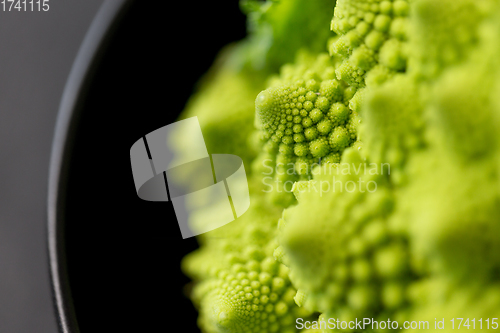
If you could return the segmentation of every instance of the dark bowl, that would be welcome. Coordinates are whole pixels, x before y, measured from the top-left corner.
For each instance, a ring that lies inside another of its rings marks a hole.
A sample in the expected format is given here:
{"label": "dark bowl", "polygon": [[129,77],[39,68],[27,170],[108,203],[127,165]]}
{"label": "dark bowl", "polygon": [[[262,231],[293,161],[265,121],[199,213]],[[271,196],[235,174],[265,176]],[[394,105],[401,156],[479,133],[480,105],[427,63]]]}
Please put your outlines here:
{"label": "dark bowl", "polygon": [[198,247],[195,239],[182,239],[171,204],[164,202],[149,202],[139,199],[136,194],[129,159],[129,150],[134,142],[149,132],[175,121],[199,79],[208,69],[220,48],[229,42],[243,38],[245,34],[245,19],[236,1],[220,2],[186,2],[107,0],[98,12],[82,44],[67,82],[61,102],[54,137],[50,167],[48,201],[48,238],[52,287],[61,332],[168,332],[178,327],[184,332],[199,332],[196,323],[197,313],[184,291],[190,280],[180,271],[180,258]]}

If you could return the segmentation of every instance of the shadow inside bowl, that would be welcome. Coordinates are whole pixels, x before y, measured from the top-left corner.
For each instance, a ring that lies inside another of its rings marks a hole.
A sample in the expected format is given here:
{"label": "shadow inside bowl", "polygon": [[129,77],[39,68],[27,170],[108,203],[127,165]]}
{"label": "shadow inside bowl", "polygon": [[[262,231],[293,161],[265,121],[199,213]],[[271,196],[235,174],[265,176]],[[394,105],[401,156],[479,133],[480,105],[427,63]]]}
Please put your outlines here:
{"label": "shadow inside bowl", "polygon": [[[183,290],[190,280],[180,271],[180,262],[183,256],[197,248],[198,244],[194,238],[182,240],[172,205],[166,202],[148,202],[137,198],[131,170],[129,150],[133,143],[144,135],[176,120],[193,90],[194,84],[207,70],[222,46],[245,36],[245,19],[235,0],[223,10],[212,3],[197,4],[195,11],[189,2],[172,5],[165,2],[137,1],[122,1],[121,9],[115,8],[114,19],[109,18],[105,40],[101,42],[87,68],[84,80],[72,90],[67,88],[59,116],[68,118],[67,124],[58,124],[51,166],[51,178],[49,186],[49,242],[55,296],[63,332],[128,332],[133,327],[140,327],[142,332],[162,332],[181,323],[182,332],[197,332],[197,313]],[[64,103],[64,99],[72,99],[72,103]]]}

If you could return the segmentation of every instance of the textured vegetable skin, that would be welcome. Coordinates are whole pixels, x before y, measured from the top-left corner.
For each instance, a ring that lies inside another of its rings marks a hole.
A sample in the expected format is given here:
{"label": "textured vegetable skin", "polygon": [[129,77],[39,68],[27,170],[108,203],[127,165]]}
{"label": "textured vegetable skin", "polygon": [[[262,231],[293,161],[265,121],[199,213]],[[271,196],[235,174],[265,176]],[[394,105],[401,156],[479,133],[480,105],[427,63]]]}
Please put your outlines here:
{"label": "textured vegetable skin", "polygon": [[[215,73],[216,80],[207,82],[187,115],[205,114],[209,145],[243,157],[248,164],[252,206],[241,219],[200,237],[201,248],[184,259],[183,270],[196,282],[191,297],[200,310],[199,325],[203,332],[297,332],[296,318],[353,320],[363,318],[428,321],[432,332],[434,318],[495,318],[500,310],[500,154],[500,3],[495,0],[440,0],[390,1],[339,0],[335,2],[313,1],[310,7],[296,1],[282,1],[283,16],[277,3],[246,3],[254,35],[234,49]],[[295,23],[316,12],[322,18],[319,7],[331,10],[330,35],[327,26],[308,25],[303,32]],[[242,110],[229,108],[211,117],[204,99],[224,109],[226,95]],[[228,95],[214,88],[224,86],[234,90]],[[343,186],[350,182],[360,185],[347,192]],[[273,179],[273,191],[267,191],[266,178]],[[329,190],[318,192],[318,184]],[[302,51],[294,40],[304,43]],[[369,184],[376,184],[376,190],[370,191]],[[366,172],[368,165],[379,166]],[[230,84],[232,79],[245,84]],[[303,329],[308,333],[322,331]],[[289,52],[281,52],[289,45]]]}

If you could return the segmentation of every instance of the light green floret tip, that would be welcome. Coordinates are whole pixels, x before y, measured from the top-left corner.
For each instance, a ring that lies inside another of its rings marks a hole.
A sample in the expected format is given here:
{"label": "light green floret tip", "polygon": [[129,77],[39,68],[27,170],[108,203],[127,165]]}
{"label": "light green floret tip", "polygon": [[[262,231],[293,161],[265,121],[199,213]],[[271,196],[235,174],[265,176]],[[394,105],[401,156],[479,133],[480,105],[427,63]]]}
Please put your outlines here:
{"label": "light green floret tip", "polygon": [[294,330],[296,317],[300,316],[309,317],[310,313],[296,305],[294,298],[297,292],[292,286],[288,277],[288,269],[271,257],[267,257],[260,261],[252,260],[243,265],[239,264],[234,265],[228,270],[221,271],[211,286],[208,294],[203,301],[203,308],[202,319],[206,327],[213,327],[217,332],[240,333],[297,332]]}
{"label": "light green floret tip", "polygon": [[[255,116],[256,128],[260,131],[259,135],[264,142],[263,146],[266,154],[274,155],[274,184],[272,192],[273,202],[286,207],[295,200],[290,190],[294,182],[303,179],[309,179],[315,166],[325,163],[337,163],[343,150],[351,146],[357,139],[357,113],[348,107],[357,90],[343,81],[335,78],[335,69],[338,64],[326,54],[312,55],[303,53],[298,56],[296,63],[284,65],[279,76],[273,77],[269,82],[268,88],[258,94],[255,100]],[[280,193],[283,188],[287,193]]]}
{"label": "light green floret tip", "polygon": [[264,128],[269,127],[270,120],[274,104],[274,100],[271,91],[264,90],[257,95],[255,102],[255,106],[257,119],[261,120],[256,124],[262,123]]}
{"label": "light green floret tip", "polygon": [[347,85],[343,82],[336,79],[329,79],[323,80],[312,73],[305,73],[305,80],[301,79],[291,82],[286,80],[259,93],[255,101],[256,117],[256,125],[262,132],[262,137],[274,143],[280,152],[297,157],[311,155],[316,158],[324,157],[330,153],[341,151],[352,143],[355,129],[353,128],[346,132],[347,139],[342,145],[330,144],[330,137],[338,127],[345,126],[354,115],[345,104],[346,95],[350,95]]}

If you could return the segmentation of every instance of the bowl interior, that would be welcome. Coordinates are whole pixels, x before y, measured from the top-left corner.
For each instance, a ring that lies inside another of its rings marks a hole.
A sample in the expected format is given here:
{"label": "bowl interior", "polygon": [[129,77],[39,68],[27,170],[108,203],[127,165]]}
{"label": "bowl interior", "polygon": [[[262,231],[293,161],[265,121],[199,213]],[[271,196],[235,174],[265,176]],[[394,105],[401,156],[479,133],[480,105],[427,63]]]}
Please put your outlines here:
{"label": "bowl interior", "polygon": [[245,37],[245,19],[235,1],[217,4],[210,2],[178,2],[174,5],[164,2],[135,1],[114,33],[94,74],[84,99],[69,158],[64,219],[68,278],[79,328],[83,332],[94,332],[97,327],[115,332],[128,331],[132,326],[167,331],[169,326],[181,323],[184,332],[197,332],[196,320],[197,314],[189,299],[184,294],[184,286],[190,281],[180,271],[180,260],[185,254],[197,248],[197,242],[193,238],[182,240],[171,203],[142,201],[136,194],[130,165],[129,150],[134,142],[149,132],[175,121],[193,90],[194,84],[209,67],[219,49],[227,43]]}

